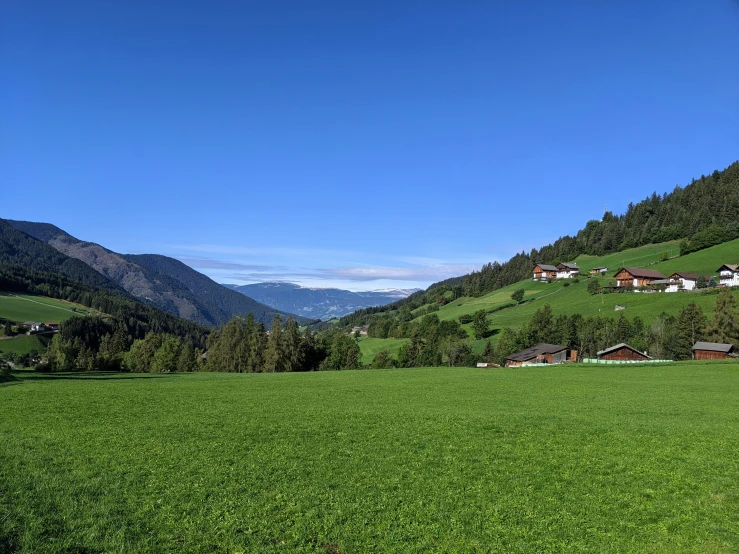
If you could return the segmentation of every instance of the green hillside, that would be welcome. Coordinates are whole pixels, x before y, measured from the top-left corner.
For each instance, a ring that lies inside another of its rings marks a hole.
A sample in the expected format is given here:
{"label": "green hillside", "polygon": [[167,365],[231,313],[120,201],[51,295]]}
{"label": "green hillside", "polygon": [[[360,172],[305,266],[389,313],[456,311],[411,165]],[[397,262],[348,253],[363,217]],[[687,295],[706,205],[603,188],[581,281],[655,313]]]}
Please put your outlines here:
{"label": "green hillside", "polygon": [[45,322],[50,321],[61,322],[75,316],[89,315],[92,310],[82,305],[41,296],[0,292],[0,318],[7,319],[15,322],[34,321]]}
{"label": "green hillside", "polygon": [[667,276],[676,271],[682,271],[692,273],[700,273],[706,275],[717,276],[717,269],[724,264],[735,264],[739,263],[739,239],[737,239],[695,252],[679,258],[673,259],[650,266],[650,269],[655,269]]}
{"label": "green hillside", "polygon": [[0,355],[10,353],[14,353],[18,355],[24,355],[35,351],[42,355],[45,351],[53,335],[48,334],[46,335],[21,335],[10,338],[0,337]]}
{"label": "green hillside", "polygon": [[361,355],[361,363],[365,365],[371,364],[376,354],[386,349],[393,357],[397,357],[397,354],[401,347],[409,341],[409,339],[390,339],[368,338],[366,337],[359,340],[359,344]]}
{"label": "green hillside", "polygon": [[[535,311],[547,304],[551,306],[554,316],[578,314],[585,316],[605,316],[617,318],[622,314],[631,319],[637,316],[648,322],[662,313],[676,314],[685,306],[694,301],[708,315],[715,304],[716,295],[703,291],[683,293],[620,293],[591,295],[587,290],[588,283],[595,278],[603,285],[614,284],[613,274],[622,266],[645,267],[658,270],[667,275],[678,270],[687,272],[714,275],[721,264],[739,262],[739,240],[735,240],[681,257],[674,257],[678,252],[677,241],[644,246],[605,256],[580,256],[576,260],[584,274],[577,280],[561,280],[548,283],[537,282],[529,279],[507,286],[482,296],[457,298],[433,312],[442,320],[458,320],[460,316],[470,316],[480,309],[488,312],[490,337],[472,342],[473,351],[481,353],[488,339],[495,346],[500,330],[505,327],[516,328],[528,322]],[[399,348],[398,339],[372,339],[372,353],[385,349],[395,354]],[[591,268],[602,266],[610,268],[605,277],[590,277],[586,272]],[[511,299],[511,294],[522,287],[525,291],[524,302],[516,306]],[[415,322],[420,322],[431,306],[427,305],[414,311]],[[368,346],[362,349],[364,364],[371,360]],[[471,326],[466,324],[462,327],[473,338]],[[658,262],[665,253],[670,260]],[[616,310],[616,306],[626,306],[624,310]],[[735,294],[739,299],[739,290]]]}
{"label": "green hillside", "polygon": [[622,267],[642,267],[653,264],[659,261],[661,256],[664,254],[671,258],[679,256],[679,240],[655,244],[651,244],[602,256],[580,255],[574,261],[580,268],[583,273],[587,273],[591,269],[598,267],[607,267],[610,275]]}

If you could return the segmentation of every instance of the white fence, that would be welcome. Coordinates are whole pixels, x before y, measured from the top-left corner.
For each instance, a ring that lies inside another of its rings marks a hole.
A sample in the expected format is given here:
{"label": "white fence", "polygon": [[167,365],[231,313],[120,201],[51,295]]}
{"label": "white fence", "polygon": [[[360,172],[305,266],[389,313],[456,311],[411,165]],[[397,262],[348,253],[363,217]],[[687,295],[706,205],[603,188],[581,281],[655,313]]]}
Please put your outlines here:
{"label": "white fence", "polygon": [[583,358],[581,363],[596,364],[635,364],[658,363],[666,363],[673,362],[673,360],[661,360],[657,359],[643,360],[607,360],[587,358]]}

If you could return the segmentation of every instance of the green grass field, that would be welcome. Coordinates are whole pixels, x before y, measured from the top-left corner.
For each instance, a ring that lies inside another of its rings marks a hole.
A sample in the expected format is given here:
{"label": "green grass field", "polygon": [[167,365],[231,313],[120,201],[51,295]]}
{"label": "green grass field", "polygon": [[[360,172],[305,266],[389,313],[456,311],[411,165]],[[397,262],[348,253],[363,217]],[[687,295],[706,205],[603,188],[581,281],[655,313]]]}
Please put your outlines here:
{"label": "green grass field", "polygon": [[310,552],[314,553],[403,552],[736,552],[739,548],[739,422],[739,364],[711,364],[601,368],[571,367],[489,370],[450,368],[298,374],[85,375],[27,376],[19,383],[0,387],[0,551],[45,552]]}
{"label": "green grass field", "polygon": [[[41,296],[25,295],[18,295],[0,292],[0,317],[16,322],[33,321],[46,322],[50,321],[60,322],[75,316],[86,315],[90,312],[89,308],[81,305]],[[71,308],[75,308],[76,312],[72,312]]]}
{"label": "green grass field", "polygon": [[598,267],[608,267],[608,275],[614,275],[616,271],[622,267],[643,267],[658,262],[662,254],[666,252],[669,257],[674,257],[679,256],[679,245],[680,241],[671,241],[663,243],[647,245],[604,256],[596,256],[582,255],[577,257],[575,261],[578,265],[583,273],[587,273],[591,269]]}
{"label": "green grass field", "polygon": [[20,355],[28,354],[35,350],[37,353],[42,354],[46,351],[48,345],[52,338],[52,334],[45,334],[43,335],[21,335],[10,338],[0,338],[0,354],[13,352]]}
{"label": "green grass field", "polygon": [[649,269],[655,269],[667,276],[676,271],[683,271],[689,273],[700,273],[718,277],[717,269],[724,264],[734,264],[739,263],[739,239],[737,239],[678,258],[656,264]]}
{"label": "green grass field", "polygon": [[361,355],[361,363],[365,365],[371,364],[377,353],[383,350],[387,350],[394,358],[397,358],[397,353],[402,345],[411,341],[408,339],[381,339],[364,337],[360,339],[359,344]]}

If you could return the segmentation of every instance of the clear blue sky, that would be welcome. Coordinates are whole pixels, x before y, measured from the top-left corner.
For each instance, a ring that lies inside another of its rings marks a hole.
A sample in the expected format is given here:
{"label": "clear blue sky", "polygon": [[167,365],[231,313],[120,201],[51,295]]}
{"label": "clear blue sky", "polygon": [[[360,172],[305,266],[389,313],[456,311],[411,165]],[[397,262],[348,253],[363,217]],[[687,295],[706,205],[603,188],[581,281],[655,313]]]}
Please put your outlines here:
{"label": "clear blue sky", "polygon": [[340,286],[356,290],[423,286],[572,234],[608,209],[618,213],[654,191],[664,192],[739,159],[739,4],[738,0],[588,1],[369,1],[64,1],[5,0],[0,7],[0,217],[53,223],[74,235],[124,253],[160,253],[175,256],[223,283],[286,280],[313,286]]}

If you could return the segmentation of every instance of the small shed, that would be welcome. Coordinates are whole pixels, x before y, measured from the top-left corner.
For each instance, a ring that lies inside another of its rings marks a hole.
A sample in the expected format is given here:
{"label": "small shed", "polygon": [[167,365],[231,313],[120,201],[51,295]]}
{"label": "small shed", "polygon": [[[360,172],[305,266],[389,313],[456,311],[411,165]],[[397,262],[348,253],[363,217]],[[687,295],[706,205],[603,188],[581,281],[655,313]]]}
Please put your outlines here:
{"label": "small shed", "polygon": [[696,360],[707,360],[733,358],[739,358],[739,356],[733,344],[721,343],[716,343],[699,341],[695,343],[692,349]]}
{"label": "small shed", "polygon": [[631,361],[650,360],[651,358],[645,353],[640,352],[634,348],[625,343],[621,343],[605,349],[601,351],[597,352],[598,359],[604,360],[627,361]]}
{"label": "small shed", "polygon": [[597,274],[603,275],[608,271],[608,267],[597,267],[589,270],[589,274],[592,275],[599,275]]}

